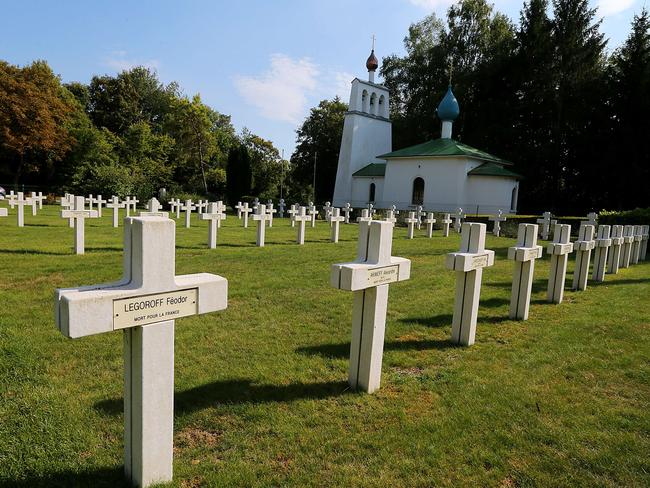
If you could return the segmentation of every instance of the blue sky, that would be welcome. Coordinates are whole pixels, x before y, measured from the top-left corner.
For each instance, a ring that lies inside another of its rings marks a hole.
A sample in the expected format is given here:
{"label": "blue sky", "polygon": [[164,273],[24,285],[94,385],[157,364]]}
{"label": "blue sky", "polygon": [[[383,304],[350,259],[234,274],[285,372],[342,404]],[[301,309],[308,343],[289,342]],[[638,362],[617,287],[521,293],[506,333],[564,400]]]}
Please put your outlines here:
{"label": "blue sky", "polygon": [[[330,0],[148,1],[60,1],[0,0],[0,59],[20,65],[44,58],[64,81],[88,82],[94,74],[113,74],[137,65],[153,67],[164,82],[177,81],[186,95],[200,93],[204,102],[222,113],[230,114],[237,129],[247,127],[255,133],[270,140],[289,157],[295,145],[295,131],[309,111],[320,100],[340,95],[347,102],[350,82],[354,76],[365,77],[365,60],[369,53],[372,34],[377,36],[376,51],[379,57],[394,53],[403,54],[402,42],[409,25],[435,10],[442,17],[452,0]],[[640,11],[645,0],[591,0],[604,18],[603,29],[613,49],[625,39],[634,13]],[[495,7],[517,22],[523,0],[494,0]]]}

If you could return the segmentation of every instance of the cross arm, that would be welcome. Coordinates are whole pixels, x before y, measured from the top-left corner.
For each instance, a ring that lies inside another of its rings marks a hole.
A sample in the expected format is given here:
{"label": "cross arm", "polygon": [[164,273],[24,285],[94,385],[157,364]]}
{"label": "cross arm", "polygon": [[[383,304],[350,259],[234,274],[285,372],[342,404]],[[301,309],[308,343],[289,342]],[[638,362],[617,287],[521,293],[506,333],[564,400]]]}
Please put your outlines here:
{"label": "cross arm", "polygon": [[527,247],[515,246],[508,248],[508,259],[513,260],[520,262],[524,262],[529,261],[536,259],[541,258],[543,253],[543,249],[541,245],[537,245],[532,247]]}
{"label": "cross arm", "polygon": [[447,254],[446,259],[446,268],[452,270],[465,272],[488,266],[492,266],[494,263],[494,258],[495,254],[493,250],[485,250],[478,253],[466,253],[456,252]]}
{"label": "cross arm", "polygon": [[356,291],[378,286],[378,285],[407,280],[410,278],[411,260],[399,257],[391,257],[390,262],[379,264],[358,263],[356,262],[336,264],[332,265],[331,270],[331,278],[330,282],[332,287],[350,291]]}
{"label": "cross arm", "polygon": [[176,276],[173,287],[161,290],[153,288],[143,289],[131,283],[117,282],[112,285],[94,286],[57,290],[55,297],[55,322],[62,334],[70,338],[75,338],[174,319],[186,316],[206,313],[226,309],[227,303],[228,279],[212,274],[200,273],[198,274]]}

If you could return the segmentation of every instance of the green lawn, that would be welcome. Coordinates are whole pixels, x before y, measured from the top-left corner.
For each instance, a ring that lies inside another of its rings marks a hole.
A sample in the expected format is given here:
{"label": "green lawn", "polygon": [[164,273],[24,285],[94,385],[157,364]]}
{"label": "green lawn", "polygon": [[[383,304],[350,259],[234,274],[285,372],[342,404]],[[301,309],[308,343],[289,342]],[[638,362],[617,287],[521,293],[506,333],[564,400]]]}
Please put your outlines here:
{"label": "green lawn", "polygon": [[[206,249],[207,224],[194,218],[192,229],[177,225],[177,274],[211,272],[229,279],[229,306],[227,311],[177,320],[175,372],[175,433],[174,486],[314,486],[650,486],[650,263],[633,266],[578,294],[567,290],[563,305],[545,303],[549,259],[537,263],[530,318],[526,323],[508,320],[512,265],[505,256],[514,239],[488,237],[487,248],[496,250],[496,265],[484,272],[476,345],[467,349],[449,344],[455,275],[444,268],[444,254],[459,248],[459,236],[425,238],[424,230],[409,242],[405,228],[396,228],[392,254],[412,259],[412,280],[391,285],[381,389],[372,395],[350,392],[346,385],[352,294],[329,287],[330,264],[355,259],[357,226],[342,225],[340,244],[329,243],[329,227],[323,221],[308,229],[305,246],[294,245],[295,233],[286,220],[276,219],[263,248],[255,247],[255,227],[245,228],[231,215],[219,233],[217,250]],[[122,485],[122,337],[119,332],[68,340],[54,328],[53,289],[116,280],[122,273],[122,229],[111,228],[111,213],[86,224],[86,256],[72,255],[73,230],[58,215],[59,207],[48,207],[36,219],[26,212],[26,227],[17,229],[14,214],[0,220],[1,323],[0,327],[0,487],[69,486],[113,487]]]}

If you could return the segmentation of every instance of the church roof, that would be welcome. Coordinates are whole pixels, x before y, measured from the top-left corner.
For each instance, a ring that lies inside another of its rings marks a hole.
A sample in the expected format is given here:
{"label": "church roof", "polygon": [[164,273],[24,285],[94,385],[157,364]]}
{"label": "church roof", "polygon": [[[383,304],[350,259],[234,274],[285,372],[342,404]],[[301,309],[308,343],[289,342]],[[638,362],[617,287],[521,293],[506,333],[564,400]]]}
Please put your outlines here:
{"label": "church roof", "polygon": [[427,142],[377,156],[382,159],[418,157],[438,157],[461,156],[469,157],[475,159],[498,163],[504,165],[513,165],[511,163],[488,153],[451,139],[434,139]]}
{"label": "church roof", "polygon": [[351,176],[356,177],[385,177],[386,163],[370,163],[357,171]]}
{"label": "church roof", "polygon": [[508,169],[498,164],[487,162],[471,170],[466,174],[470,175],[493,176],[509,177],[511,178],[522,179],[523,176]]}

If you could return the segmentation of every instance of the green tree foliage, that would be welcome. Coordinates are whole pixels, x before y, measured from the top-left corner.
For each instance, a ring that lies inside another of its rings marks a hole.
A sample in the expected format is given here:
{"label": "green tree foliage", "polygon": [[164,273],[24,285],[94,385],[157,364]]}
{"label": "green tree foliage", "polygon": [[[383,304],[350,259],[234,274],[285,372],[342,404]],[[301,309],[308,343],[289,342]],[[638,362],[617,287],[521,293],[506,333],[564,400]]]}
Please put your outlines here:
{"label": "green tree foliage", "polygon": [[314,161],[316,165],[316,199],[320,202],[332,199],[336,175],[341,140],[342,136],[344,116],[348,106],[337,97],[332,100],[322,100],[317,107],[312,108],[309,115],[297,131],[297,146],[291,157],[292,170],[291,177],[291,187],[293,192],[291,197],[305,202],[312,195],[305,195],[300,190],[311,189],[314,175]]}
{"label": "green tree foliage", "polygon": [[250,156],[247,148],[245,144],[241,143],[232,147],[228,155],[226,171],[226,192],[229,204],[234,205],[244,197],[250,196],[252,187],[252,173]]}
{"label": "green tree foliage", "polygon": [[250,157],[250,164],[252,176],[252,186],[251,193],[263,200],[270,198],[275,198],[279,193],[279,187],[282,176],[282,166],[279,151],[273,146],[272,142],[264,139],[244,129],[241,138],[243,145],[245,146]]}

